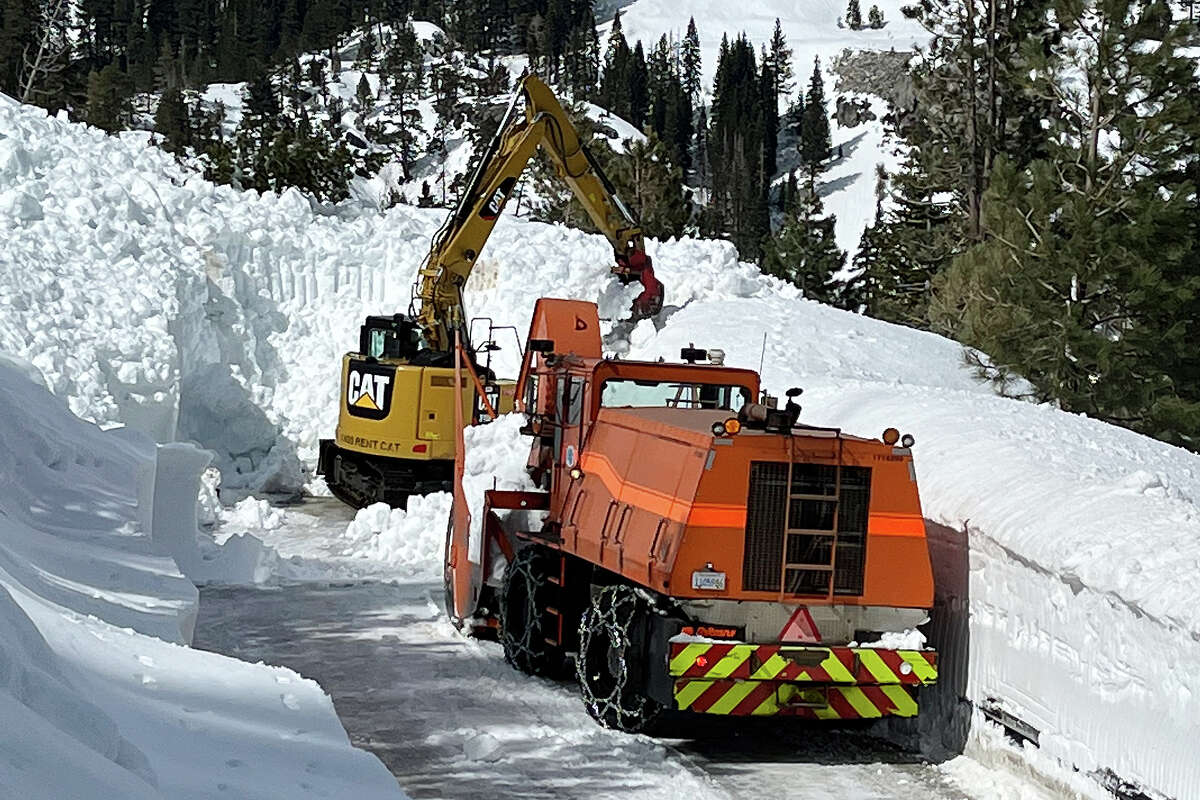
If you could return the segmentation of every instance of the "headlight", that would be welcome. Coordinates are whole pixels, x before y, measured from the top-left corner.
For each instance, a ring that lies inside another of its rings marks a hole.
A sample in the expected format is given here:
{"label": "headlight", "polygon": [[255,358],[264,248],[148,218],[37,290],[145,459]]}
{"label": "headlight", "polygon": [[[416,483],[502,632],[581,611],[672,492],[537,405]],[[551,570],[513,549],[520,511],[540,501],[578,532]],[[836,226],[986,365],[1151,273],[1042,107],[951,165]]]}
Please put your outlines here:
{"label": "headlight", "polygon": [[722,421],[714,422],[711,428],[713,435],[719,437],[729,435],[735,435],[741,431],[742,425],[740,421],[735,416]]}

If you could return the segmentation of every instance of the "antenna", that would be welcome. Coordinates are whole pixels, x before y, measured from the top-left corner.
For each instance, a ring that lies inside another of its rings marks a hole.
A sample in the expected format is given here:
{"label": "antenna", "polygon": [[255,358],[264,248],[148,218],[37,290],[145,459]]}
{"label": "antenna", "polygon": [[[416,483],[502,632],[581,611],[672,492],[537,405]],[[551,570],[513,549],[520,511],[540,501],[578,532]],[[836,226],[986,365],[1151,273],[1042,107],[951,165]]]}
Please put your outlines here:
{"label": "antenna", "polygon": [[763,334],[763,339],[760,357],[760,364],[758,370],[761,379],[762,370],[765,362],[765,351],[767,339],[767,333],[765,330]]}

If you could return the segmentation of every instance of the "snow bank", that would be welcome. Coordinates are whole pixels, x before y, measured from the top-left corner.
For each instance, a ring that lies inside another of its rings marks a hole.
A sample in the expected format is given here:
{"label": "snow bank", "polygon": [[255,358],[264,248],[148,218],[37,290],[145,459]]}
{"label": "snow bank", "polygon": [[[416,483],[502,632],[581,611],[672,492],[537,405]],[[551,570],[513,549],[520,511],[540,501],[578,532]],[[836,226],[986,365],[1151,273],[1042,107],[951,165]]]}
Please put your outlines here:
{"label": "snow bank", "polygon": [[0,364],[0,575],[0,796],[72,798],[286,798],[328,796],[401,797],[392,778],[377,759],[352,747],[321,687],[286,669],[247,664],[187,647],[195,623],[197,591],[166,554],[189,534],[194,548],[196,476],[208,457],[189,446],[176,445],[157,450],[152,440],[126,429],[104,432],[78,419],[6,355]]}

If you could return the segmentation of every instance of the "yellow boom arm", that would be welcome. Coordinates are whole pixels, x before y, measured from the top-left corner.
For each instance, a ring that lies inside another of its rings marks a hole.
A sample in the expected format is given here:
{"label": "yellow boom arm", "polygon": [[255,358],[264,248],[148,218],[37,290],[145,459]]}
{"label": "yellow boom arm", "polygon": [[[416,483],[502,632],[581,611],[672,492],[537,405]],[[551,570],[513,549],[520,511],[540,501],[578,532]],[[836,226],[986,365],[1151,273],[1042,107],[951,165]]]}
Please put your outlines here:
{"label": "yellow boom arm", "polygon": [[[493,140],[450,216],[434,238],[429,255],[420,272],[418,321],[423,330],[428,348],[447,352],[453,344],[453,331],[465,324],[461,307],[461,291],[480,253],[535,149],[541,146],[595,224],[612,243],[617,263],[612,270],[624,280],[640,279],[645,288],[634,307],[635,319],[659,312],[662,302],[662,285],[655,278],[645,250],[640,223],[622,203],[605,175],[589,154],[553,92],[538,77],[525,75]],[[517,118],[516,107],[520,98],[525,98],[524,119]]]}

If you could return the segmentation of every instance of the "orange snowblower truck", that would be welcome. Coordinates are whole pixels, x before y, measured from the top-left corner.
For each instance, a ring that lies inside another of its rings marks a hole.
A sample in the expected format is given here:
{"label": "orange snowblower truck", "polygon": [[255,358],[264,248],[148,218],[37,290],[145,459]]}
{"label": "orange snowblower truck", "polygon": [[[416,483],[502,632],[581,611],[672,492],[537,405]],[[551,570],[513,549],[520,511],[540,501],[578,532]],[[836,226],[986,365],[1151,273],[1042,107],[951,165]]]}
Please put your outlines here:
{"label": "orange snowblower truck", "polygon": [[789,715],[835,720],[917,715],[916,691],[937,678],[936,656],[912,630],[925,621],[934,599],[932,573],[908,437],[889,427],[881,440],[858,438],[834,429],[799,424],[795,389],[782,410],[761,394],[756,372],[724,366],[721,352],[685,348],[682,363],[644,362],[603,357],[595,304],[543,298],[537,302],[520,381],[532,445],[527,468],[538,491],[487,491],[473,534],[460,479],[446,549],[447,606],[459,626],[498,632],[508,662],[528,673],[565,678],[572,664],[589,713],[602,725],[628,731],[646,730],[667,709],[726,715]]}

